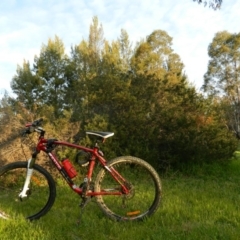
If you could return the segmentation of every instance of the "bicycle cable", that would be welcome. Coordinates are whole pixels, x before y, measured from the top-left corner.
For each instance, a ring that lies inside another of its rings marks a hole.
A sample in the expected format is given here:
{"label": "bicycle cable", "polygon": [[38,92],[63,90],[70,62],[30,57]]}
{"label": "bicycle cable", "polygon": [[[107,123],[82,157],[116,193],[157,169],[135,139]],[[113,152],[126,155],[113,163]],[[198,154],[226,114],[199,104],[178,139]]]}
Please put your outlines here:
{"label": "bicycle cable", "polygon": [[[30,144],[34,144],[34,142],[30,137],[29,135],[26,136],[22,136],[21,139],[21,145],[22,151],[24,155],[26,162],[28,160],[27,157],[26,153],[24,149],[24,144],[28,146],[29,148],[33,146]],[[31,143],[27,143],[24,141],[26,138],[27,136],[28,140],[30,140]],[[25,138],[25,139],[22,138],[26,137]]]}

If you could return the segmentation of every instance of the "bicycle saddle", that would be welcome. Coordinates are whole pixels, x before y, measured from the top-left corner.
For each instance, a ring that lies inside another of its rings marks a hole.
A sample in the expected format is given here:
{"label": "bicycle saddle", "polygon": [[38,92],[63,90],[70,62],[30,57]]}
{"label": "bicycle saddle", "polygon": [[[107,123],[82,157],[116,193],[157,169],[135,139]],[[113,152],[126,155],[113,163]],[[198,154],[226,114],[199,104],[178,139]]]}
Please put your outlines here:
{"label": "bicycle saddle", "polygon": [[112,132],[108,132],[94,131],[86,131],[86,134],[90,135],[94,135],[105,139],[110,137],[114,135],[114,133]]}

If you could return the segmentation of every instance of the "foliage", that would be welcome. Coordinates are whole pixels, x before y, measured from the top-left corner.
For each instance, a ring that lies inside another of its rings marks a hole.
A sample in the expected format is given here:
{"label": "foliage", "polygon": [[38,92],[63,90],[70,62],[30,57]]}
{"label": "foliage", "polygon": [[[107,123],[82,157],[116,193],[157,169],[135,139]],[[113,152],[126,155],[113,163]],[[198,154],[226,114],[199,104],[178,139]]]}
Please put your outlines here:
{"label": "foliage", "polygon": [[208,52],[210,59],[208,66],[208,70],[204,77],[204,82],[203,89],[208,95],[219,99],[221,96],[222,102],[222,108],[224,108],[225,116],[228,126],[231,130],[235,132],[236,136],[239,137],[240,129],[240,112],[239,108],[240,104],[240,52],[240,34],[232,34],[226,31],[221,32],[217,32],[212,42],[209,46]]}
{"label": "foliage", "polygon": [[48,43],[47,45],[43,45],[39,57],[35,56],[33,67],[31,70],[29,62],[24,62],[22,67],[18,66],[17,71],[17,75],[15,75],[12,81],[11,86],[19,101],[24,103],[25,107],[33,112],[35,111],[38,113],[46,105],[50,105],[54,107],[54,117],[60,117],[64,109],[65,101],[65,89],[66,85],[65,76],[65,69],[67,65],[68,59],[64,52],[64,46],[61,40],[56,36],[54,40],[49,39]]}
{"label": "foliage", "polygon": [[223,1],[221,0],[210,0],[207,2],[208,1],[198,0],[192,0],[194,1],[198,1],[196,2],[200,4],[203,3],[205,7],[206,6],[209,5],[209,7],[213,9],[214,10],[220,9]]}
{"label": "foliage", "polygon": [[[234,137],[226,129],[223,114],[219,115],[213,103],[207,97],[206,99],[190,85],[184,71],[184,66],[178,54],[172,50],[172,39],[164,30],[156,30],[136,44],[133,49],[126,31],[122,29],[120,36],[117,40],[110,42],[104,39],[103,28],[95,16],[90,27],[88,40],[83,40],[71,48],[70,56],[66,55],[62,41],[56,35],[54,40],[49,40],[47,45],[43,45],[39,56],[35,56],[33,67],[31,68],[29,63],[24,62],[22,67],[18,67],[17,72],[12,81],[12,88],[17,97],[14,105],[20,104],[28,112],[29,116],[45,116],[48,122],[49,129],[60,139],[84,143],[89,143],[84,134],[85,130],[113,131],[116,135],[107,141],[107,144],[103,146],[106,154],[110,158],[121,155],[134,155],[145,159],[157,168],[167,168],[174,164],[186,162],[209,160],[214,161],[231,156],[236,144]],[[73,153],[64,150],[65,154],[73,157]],[[15,112],[21,115],[21,110],[16,108]],[[228,149],[225,153],[222,149]]]}
{"label": "foliage", "polygon": [[0,132],[1,130],[0,145],[1,150],[0,153],[0,166],[7,162],[16,161],[16,159],[22,158],[23,156],[21,149],[21,146],[19,140],[20,132],[22,128],[23,120],[27,115],[25,110],[20,102],[17,102],[12,98],[6,94],[5,94],[0,101]]}

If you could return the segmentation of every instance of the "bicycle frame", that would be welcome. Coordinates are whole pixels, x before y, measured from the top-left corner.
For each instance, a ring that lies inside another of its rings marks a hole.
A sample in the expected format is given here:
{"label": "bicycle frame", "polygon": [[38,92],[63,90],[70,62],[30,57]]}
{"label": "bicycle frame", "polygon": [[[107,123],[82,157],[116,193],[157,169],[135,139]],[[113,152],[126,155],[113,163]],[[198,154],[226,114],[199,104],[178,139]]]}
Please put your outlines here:
{"label": "bicycle frame", "polygon": [[[152,215],[158,208],[160,204],[162,191],[161,180],[158,174],[152,166],[141,158],[130,156],[120,156],[115,158],[108,162],[101,150],[101,142],[114,135],[114,132],[96,131],[86,131],[87,136],[94,137],[94,146],[86,146],[76,143],[45,137],[45,131],[41,126],[44,119],[41,118],[25,125],[25,129],[21,130],[21,136],[24,137],[35,132],[37,133],[36,145],[29,160],[12,162],[0,168],[1,190],[1,208],[6,208],[6,216],[11,217],[25,217],[30,220],[38,219],[46,214],[52,207],[56,198],[57,188],[56,183],[51,175],[52,169],[48,172],[48,167],[40,166],[37,162],[38,153],[44,152],[49,158],[51,164],[58,172],[58,180],[61,176],[66,182],[73,192],[77,194],[80,201],[79,205],[81,213],[88,203],[95,197],[95,201],[102,211],[106,215],[113,220],[120,221],[136,221]],[[76,154],[73,160],[77,164],[72,165],[66,155],[62,159],[62,154],[68,149]],[[74,168],[79,163],[79,175]]]}
{"label": "bicycle frame", "polygon": [[[44,136],[45,131],[41,128],[40,131],[35,130],[40,133],[38,141],[35,152],[32,154],[32,158],[29,159],[27,175],[23,190],[19,195],[21,197],[25,197],[28,186],[30,182],[31,175],[33,170],[32,167],[36,160],[38,154],[42,151],[46,153],[49,157],[54,165],[58,170],[72,190],[80,195],[87,196],[92,196],[90,197],[101,195],[120,195],[129,193],[127,186],[127,181],[112,167],[108,167],[106,159],[99,153],[99,149],[97,143],[93,148],[89,148],[79,145],[54,139],[45,139]],[[86,176],[84,179],[84,183],[86,184],[87,188],[82,188],[75,185],[73,180],[69,177],[66,171],[55,154],[51,152],[57,146],[64,146],[77,149],[82,150],[91,154],[91,158],[90,158]],[[117,183],[121,186],[121,190],[111,191],[104,191],[96,192],[89,189],[89,185],[92,180],[92,176],[95,166],[97,160],[100,163],[102,167],[104,167]]]}

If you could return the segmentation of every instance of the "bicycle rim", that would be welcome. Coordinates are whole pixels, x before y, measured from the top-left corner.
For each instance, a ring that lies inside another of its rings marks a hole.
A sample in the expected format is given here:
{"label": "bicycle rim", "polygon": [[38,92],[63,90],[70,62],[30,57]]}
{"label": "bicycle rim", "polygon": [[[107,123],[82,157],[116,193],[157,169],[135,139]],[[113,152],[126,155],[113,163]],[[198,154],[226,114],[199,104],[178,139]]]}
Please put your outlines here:
{"label": "bicycle rim", "polygon": [[18,197],[23,187],[26,178],[27,168],[27,162],[15,162],[5,166],[0,169],[0,217],[5,218],[15,218],[22,217],[26,218],[30,220],[38,219],[49,211],[54,202],[56,194],[56,190],[54,181],[49,173],[44,169],[38,165],[34,165],[34,170],[31,178],[31,182],[27,193],[28,197],[21,199]]}
{"label": "bicycle rim", "polygon": [[[131,189],[129,194],[115,195],[101,195],[96,198],[98,204],[104,212],[106,214],[111,218],[119,221],[138,220],[142,219],[151,215],[156,211],[159,206],[161,199],[161,183],[157,173],[149,164],[142,160],[138,158],[127,156],[129,157],[120,157],[108,163],[108,167],[113,167],[118,172],[127,180],[127,184]],[[104,168],[99,173],[96,179],[95,191],[116,192],[116,190],[121,190],[121,187]]]}

